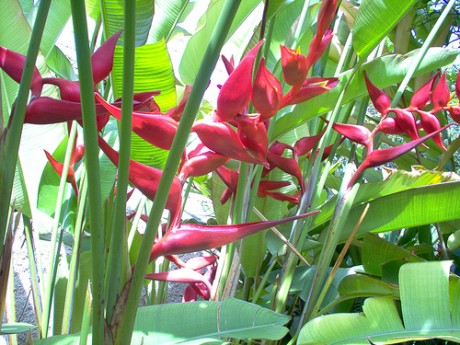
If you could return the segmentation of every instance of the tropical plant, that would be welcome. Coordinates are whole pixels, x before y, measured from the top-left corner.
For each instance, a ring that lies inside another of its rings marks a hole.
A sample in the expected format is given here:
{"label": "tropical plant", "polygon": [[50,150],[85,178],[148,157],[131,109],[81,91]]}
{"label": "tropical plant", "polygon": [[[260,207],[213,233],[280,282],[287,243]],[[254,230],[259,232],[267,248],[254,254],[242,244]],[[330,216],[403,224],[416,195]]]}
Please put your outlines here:
{"label": "tropical plant", "polygon": [[[23,223],[26,235],[39,344],[218,344],[222,343],[309,344],[347,344],[392,343],[436,338],[460,343],[458,313],[460,284],[457,275],[460,219],[458,161],[460,110],[460,79],[452,68],[459,51],[448,46],[454,32],[455,0],[444,3],[387,0],[371,1],[223,1],[102,1],[53,0],[27,1],[7,0],[0,4],[2,19],[0,39],[1,96],[0,193],[1,312],[5,309],[13,237]],[[58,39],[69,34],[66,23],[72,19],[76,64],[59,48]],[[169,281],[184,284],[182,303],[166,304]],[[185,211],[194,214],[199,196],[213,209],[207,218],[187,219]],[[51,243],[52,262],[44,264],[34,248],[46,237]],[[0,328],[4,334],[16,334],[36,327],[9,321]],[[437,21],[422,22],[433,11]],[[191,259],[180,254],[195,253]]]}

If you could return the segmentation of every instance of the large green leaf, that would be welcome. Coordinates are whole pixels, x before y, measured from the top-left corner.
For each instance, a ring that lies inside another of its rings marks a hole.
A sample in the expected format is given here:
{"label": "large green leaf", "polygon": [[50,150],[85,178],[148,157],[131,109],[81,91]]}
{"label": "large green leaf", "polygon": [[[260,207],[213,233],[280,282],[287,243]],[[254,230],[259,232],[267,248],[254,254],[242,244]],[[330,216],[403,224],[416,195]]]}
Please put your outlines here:
{"label": "large green leaf", "polygon": [[[414,51],[405,55],[390,55],[381,57],[363,65],[358,73],[354,76],[346,90],[343,102],[344,104],[363,96],[367,94],[367,91],[362,71],[365,70],[374,84],[381,88],[387,87],[401,81],[407,73],[409,69],[417,57],[418,51]],[[340,82],[334,89],[324,94],[297,105],[292,111],[279,118],[274,125],[273,138],[277,138],[283,134],[288,132],[314,117],[332,110],[336,106],[338,98],[343,88],[352,75],[351,70],[338,75]],[[416,72],[415,76],[427,73],[454,62],[460,52],[460,50],[455,49],[437,48],[431,48],[426,55]]]}
{"label": "large green leaf", "polygon": [[[187,44],[180,63],[179,70],[182,81],[188,84],[192,84],[195,78],[212,34],[224,2],[223,0],[215,0],[217,1],[212,1],[208,9],[200,20],[201,27],[199,31],[192,36]],[[260,0],[248,0],[241,3],[238,10],[228,35],[227,40],[235,33],[236,29],[240,27],[241,23],[245,20],[260,2]]]}
{"label": "large green leaf", "polygon": [[428,262],[426,263],[410,263],[402,266],[399,275],[402,316],[401,317],[392,298],[388,297],[367,298],[363,306],[363,313],[343,314],[334,314],[313,319],[303,327],[298,340],[298,345],[321,344],[386,344],[397,343],[405,341],[438,338],[460,342],[460,326],[457,316],[451,313],[450,305],[458,305],[460,302],[458,293],[449,295],[449,274],[450,262]]}
{"label": "large green leaf", "polygon": [[155,0],[155,13],[152,26],[149,33],[148,40],[149,43],[153,43],[162,40],[168,41],[171,36],[174,29],[185,9],[188,5],[190,1],[188,0]]}
{"label": "large green leaf", "polygon": [[226,342],[220,338],[232,337],[230,338],[244,339],[248,338],[277,340],[282,338],[289,331],[283,325],[288,322],[289,316],[278,314],[256,305],[236,299],[228,299],[223,302],[200,302],[181,304],[169,304],[139,308],[134,328],[133,343],[138,344],[200,344],[222,344]]}
{"label": "large green leaf", "polygon": [[381,41],[387,34],[398,22],[404,15],[417,1],[413,0],[399,1],[401,0],[364,0],[361,4],[353,28],[353,45],[356,52],[360,58],[365,58]]}
{"label": "large green leaf", "polygon": [[[444,182],[442,181],[453,181],[441,173],[431,172],[423,172],[419,175],[412,173],[399,172],[389,179],[382,182],[370,183],[360,185],[354,204],[344,224],[342,231],[342,240],[346,239],[362,214],[366,204],[370,204],[367,214],[358,230],[358,234],[369,232],[380,232],[451,220],[460,218],[460,199],[455,196],[460,190],[460,181]],[[330,199],[321,209],[322,211],[314,221],[314,227],[320,227],[331,218],[334,207],[334,199]],[[449,200],[449,207],[438,207],[444,205],[446,200]]]}
{"label": "large green leaf", "polygon": [[[124,2],[119,0],[101,0],[102,15],[105,31],[106,39],[125,27],[124,26]],[[151,0],[136,0],[136,46],[140,46],[146,43],[154,14],[154,7],[155,2]],[[119,40],[119,44],[123,45],[123,34]]]}
{"label": "large green leaf", "polygon": [[[132,340],[132,344],[157,345],[165,345],[180,344],[195,345],[199,344],[214,345],[228,343],[222,338],[251,339],[259,339],[278,340],[285,336],[288,330],[284,325],[289,321],[289,317],[247,302],[231,298],[221,302],[196,302],[176,304],[153,305],[139,308],[137,313]],[[36,344],[45,345],[73,345],[79,344],[79,334],[53,337],[41,340]]]}
{"label": "large green leaf", "polygon": [[[171,62],[164,39],[156,43],[149,44],[136,48],[135,52],[134,89],[134,93],[158,90],[162,93],[154,98],[163,112],[176,105],[176,96],[175,81]],[[162,169],[165,163],[168,152],[151,145],[133,133],[132,137],[131,158],[142,163]],[[122,92],[123,64],[123,47],[117,47],[115,53],[113,71],[113,84],[116,97],[120,96]]]}

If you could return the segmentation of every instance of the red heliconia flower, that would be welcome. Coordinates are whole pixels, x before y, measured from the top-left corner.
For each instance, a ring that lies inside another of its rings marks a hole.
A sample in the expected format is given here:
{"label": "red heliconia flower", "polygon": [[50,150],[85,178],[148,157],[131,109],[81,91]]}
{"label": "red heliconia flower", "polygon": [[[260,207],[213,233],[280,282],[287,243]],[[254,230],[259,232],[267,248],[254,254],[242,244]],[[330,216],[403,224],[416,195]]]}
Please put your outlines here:
{"label": "red heliconia flower", "polygon": [[233,71],[222,87],[217,98],[217,104],[216,119],[220,121],[231,121],[232,119],[246,108],[251,98],[252,84],[252,76],[254,63],[263,41],[261,41],[254,46]]}
{"label": "red heliconia flower", "polygon": [[286,149],[290,150],[294,153],[294,148],[289,145],[276,141],[270,146],[267,155],[267,159],[270,165],[269,169],[264,169],[264,176],[271,170],[275,167],[277,167],[283,171],[297,178],[301,191],[302,193],[305,188],[305,184],[300,168],[296,159],[287,157],[283,157],[282,155]]}
{"label": "red heliconia flower", "polygon": [[[155,114],[136,112],[132,112],[132,131],[151,144],[162,149],[169,150],[171,146],[179,124],[171,118],[163,114]],[[118,120],[121,120],[121,109],[114,106],[106,102],[97,92],[95,95],[97,101],[112,115]]]}
{"label": "red heliconia flower", "polygon": [[453,120],[459,124],[460,124],[460,107],[458,106],[454,107],[449,107],[448,109],[449,113]]}
{"label": "red heliconia flower", "polygon": [[380,121],[375,130],[377,132],[382,132],[386,134],[401,134],[405,132],[399,127],[395,118],[391,117],[386,117]]}
{"label": "red heliconia flower", "polygon": [[306,57],[300,53],[300,49],[295,50],[288,48],[284,46],[281,46],[281,56],[282,72],[284,80],[289,85],[296,87],[300,87],[304,82],[307,76],[309,68],[308,62]]}
{"label": "red heliconia flower", "polygon": [[215,170],[227,162],[229,158],[220,154],[214,152],[210,150],[202,144],[200,143],[197,148],[190,152],[187,156],[186,160],[181,167],[179,176],[181,180],[186,180],[188,177],[195,176],[193,177],[205,175]]}
{"label": "red heliconia flower", "polygon": [[410,104],[410,109],[413,110],[421,110],[426,107],[431,97],[431,93],[433,86],[435,80],[439,74],[439,72],[432,77],[415,92],[411,99]]}
{"label": "red heliconia flower", "polygon": [[392,161],[406,153],[414,148],[418,145],[440,133],[443,130],[449,127],[452,124],[449,124],[435,131],[420,138],[414,140],[405,144],[393,147],[375,150],[369,153],[366,157],[353,176],[349,183],[348,187],[351,188],[351,187],[357,179],[366,169],[378,166]]}
{"label": "red heliconia flower", "polygon": [[376,110],[384,116],[386,116],[390,108],[391,104],[391,100],[387,94],[382,90],[375,86],[370,80],[366,72],[364,72],[365,81],[369,96]]}
{"label": "red heliconia flower", "polygon": [[[151,200],[154,200],[163,171],[140,163],[130,159],[129,174],[129,181],[147,197]],[[169,193],[165,208],[170,211],[171,217],[171,226],[173,226],[179,222],[180,218],[182,198],[182,187],[179,179],[175,177]],[[100,137],[98,137],[99,146],[102,150],[112,162],[114,165],[118,166],[118,162],[119,154],[113,149]]]}
{"label": "red heliconia flower", "polygon": [[369,153],[373,150],[373,140],[372,135],[369,129],[364,126],[360,125],[345,124],[339,123],[333,123],[332,128],[345,137],[356,143],[366,146]]}
{"label": "red heliconia flower", "polygon": [[447,106],[447,105],[450,100],[450,92],[449,87],[446,80],[446,73],[443,73],[437,83],[432,92],[431,97],[431,102],[433,106],[433,112],[435,112],[442,109]]}
{"label": "red heliconia flower", "polygon": [[234,57],[232,56],[229,61],[225,56],[222,55],[222,61],[226,70],[229,76],[232,73],[235,68],[234,65]]}
{"label": "red heliconia flower", "polygon": [[193,86],[187,85],[185,88],[184,94],[181,100],[177,106],[168,110],[165,114],[170,117],[176,121],[180,121],[183,112],[189,96]]}
{"label": "red heliconia flower", "polygon": [[273,227],[318,213],[318,211],[317,211],[273,221],[256,222],[232,225],[210,226],[206,226],[194,224],[182,224],[178,227],[166,233],[166,235],[153,246],[150,257],[151,261],[161,256],[167,255],[188,253],[220,247],[256,233]]}
{"label": "red heliconia flower", "polygon": [[205,285],[207,292],[202,298],[209,299],[212,287],[209,281],[199,273],[191,269],[187,268],[181,268],[176,270],[165,272],[160,272],[148,274],[145,275],[145,279],[165,281],[170,282],[193,283],[200,283]]}
{"label": "red heliconia flower", "polygon": [[323,0],[320,8],[318,13],[317,24],[317,30],[316,35],[323,36],[324,34],[331,24],[335,16],[337,10],[337,6],[338,0]]}
{"label": "red heliconia flower", "polygon": [[65,79],[59,78],[43,78],[43,83],[48,84],[55,85],[59,89],[60,95],[61,100],[76,102],[81,102],[80,95],[80,88],[79,81],[73,81]]}
{"label": "red heliconia flower", "polygon": [[307,55],[307,65],[309,70],[314,63],[319,60],[319,59],[323,54],[329,45],[332,40],[333,36],[333,29],[326,29],[324,34],[319,35],[315,34],[309,47],[309,51]]}
{"label": "red heliconia flower", "polygon": [[117,42],[122,32],[121,30],[120,30],[108,39],[92,54],[91,59],[93,79],[93,83],[96,85],[97,84],[108,76],[112,70],[113,66],[113,59]]}
{"label": "red heliconia flower", "polygon": [[400,128],[411,137],[411,139],[415,140],[419,138],[419,137],[415,120],[412,114],[408,110],[402,109],[391,109],[395,114],[395,121],[398,127]]}
{"label": "red heliconia flower", "polygon": [[[22,75],[26,60],[26,56],[1,46],[0,47],[0,68],[4,70],[6,74],[18,83],[20,83]],[[36,97],[40,95],[43,87],[42,78],[36,66],[34,69],[30,90],[31,88],[32,96]]]}
{"label": "red heliconia flower", "polygon": [[307,136],[297,140],[293,148],[294,156],[295,160],[302,156],[310,152],[319,142],[323,135],[325,131],[321,131],[318,135],[312,136]]}
{"label": "red heliconia flower", "polygon": [[259,117],[241,116],[235,117],[235,122],[237,123],[238,129],[237,133],[241,142],[250,155],[254,157],[257,161],[262,162],[266,162],[266,156],[268,148],[268,138],[267,129],[264,123],[259,121]]}
{"label": "red heliconia flower", "polygon": [[207,267],[216,263],[218,258],[214,255],[205,255],[207,256],[202,256],[194,257],[190,259],[186,262],[184,267],[197,271]]}
{"label": "red heliconia flower", "polygon": [[280,82],[266,67],[264,58],[262,58],[254,81],[252,92],[252,102],[257,111],[260,113],[260,121],[266,121],[276,114],[280,107],[283,95],[282,87]]}
{"label": "red heliconia flower", "polygon": [[192,129],[198,136],[203,144],[213,151],[229,158],[251,163],[257,163],[261,164],[266,163],[251,155],[244,146],[235,130],[229,125],[225,123],[205,121],[207,120],[196,121],[192,128]]}
{"label": "red heliconia flower", "polygon": [[298,204],[299,200],[300,193],[296,193],[295,195],[291,195],[279,192],[274,192],[274,190],[282,188],[290,185],[290,181],[260,181],[258,191],[258,197],[270,197],[276,200],[289,202],[293,204]]}
{"label": "red heliconia flower", "polygon": [[[66,182],[70,183],[74,191],[76,196],[78,196],[78,187],[76,182],[74,168],[74,164],[71,162],[68,169],[67,175]],[[54,159],[50,153],[45,150],[44,151],[46,156],[52,167],[61,178],[62,175],[64,166],[63,163],[59,162],[55,159]]]}
{"label": "red heliconia flower", "polygon": [[[440,129],[441,127],[439,120],[435,115],[425,111],[419,110],[418,113],[420,116],[420,122],[423,129],[427,134],[434,132]],[[441,149],[446,150],[446,147],[445,147],[440,133],[439,133],[434,136],[433,135],[433,140]]]}
{"label": "red heliconia flower", "polygon": [[316,77],[305,79],[300,89],[291,89],[288,93],[283,99],[282,103],[282,107],[295,104],[301,103],[306,101],[319,95],[326,93],[337,85],[339,81],[337,78],[321,78]]}

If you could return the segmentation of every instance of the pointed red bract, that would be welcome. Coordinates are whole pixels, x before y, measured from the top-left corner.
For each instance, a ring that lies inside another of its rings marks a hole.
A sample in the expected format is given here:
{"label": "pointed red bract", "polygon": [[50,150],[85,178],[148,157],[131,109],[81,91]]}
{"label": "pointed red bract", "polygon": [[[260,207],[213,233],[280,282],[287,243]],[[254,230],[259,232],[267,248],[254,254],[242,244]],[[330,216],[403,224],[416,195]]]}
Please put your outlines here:
{"label": "pointed red bract", "polygon": [[411,99],[410,105],[410,109],[417,110],[417,109],[421,110],[425,107],[426,107],[429,101],[430,101],[431,91],[435,80],[439,74],[439,72],[432,77],[415,92]]}
{"label": "pointed red bract", "polygon": [[402,109],[392,109],[396,116],[395,117],[395,121],[398,127],[400,128],[411,137],[411,139],[415,140],[419,138],[419,137],[415,120],[413,116],[408,110]]}
{"label": "pointed red bract", "polygon": [[254,106],[260,114],[261,122],[270,119],[279,109],[283,95],[282,87],[280,81],[265,67],[265,59],[262,58],[255,78],[252,93],[252,102]]}
{"label": "pointed red bract", "polygon": [[[44,151],[46,156],[52,167],[61,178],[62,175],[64,166],[63,163],[58,162],[50,153],[45,150]],[[78,196],[78,187],[75,178],[75,173],[72,164],[69,167],[67,174],[66,182],[70,183],[76,195]]]}
{"label": "pointed red bract", "polygon": [[291,86],[300,87],[304,82],[307,76],[309,67],[308,65],[307,58],[301,54],[299,49],[295,50],[288,48],[284,46],[281,46],[281,57],[282,71],[283,77],[286,83]]}
{"label": "pointed red bract", "polygon": [[437,83],[432,92],[431,98],[431,102],[433,106],[433,110],[434,112],[439,110],[447,106],[447,105],[450,100],[450,92],[449,87],[446,80],[446,73],[443,73]]}
{"label": "pointed red bract", "polygon": [[92,54],[91,59],[93,79],[93,83],[97,84],[108,76],[112,70],[113,66],[113,61],[115,49],[118,40],[122,32],[123,31],[119,31],[107,40]]}
{"label": "pointed red bract", "polygon": [[221,155],[210,150],[200,143],[199,146],[187,156],[186,162],[182,165],[179,175],[182,181],[189,177],[194,176],[200,176],[205,175],[215,170],[219,167],[226,163],[229,159],[228,157]]}
{"label": "pointed red bract", "polygon": [[296,104],[304,102],[319,95],[326,93],[337,85],[339,81],[337,78],[307,78],[304,82],[300,89],[296,90],[291,90],[283,99],[282,104],[283,108],[284,106]]}
{"label": "pointed red bract", "polygon": [[387,94],[373,84],[368,77],[365,71],[364,74],[367,90],[373,104],[376,110],[380,113],[385,116],[388,112],[391,105],[391,100]]}
{"label": "pointed red bract", "polygon": [[[130,159],[129,172],[129,181],[147,197],[151,200],[154,200],[163,171],[140,163]],[[182,187],[179,179],[175,177],[169,193],[165,208],[171,212],[171,225],[174,226],[180,219],[182,196]],[[98,137],[99,146],[102,150],[112,162],[114,165],[118,166],[118,162],[119,154],[113,149],[100,137]]]}
{"label": "pointed red bract", "polygon": [[263,122],[259,122],[258,118],[246,116],[239,116],[235,118],[238,126],[238,135],[240,140],[244,147],[249,153],[253,157],[260,162],[265,162],[268,148],[268,138],[266,126]]}
{"label": "pointed red bract", "polygon": [[[440,122],[436,116],[428,112],[420,111],[417,112],[420,116],[420,122],[423,129],[427,134],[429,134],[438,130],[441,128]],[[445,147],[440,133],[439,133],[434,136],[433,135],[433,140],[441,149],[446,150],[446,147]]]}
{"label": "pointed red bract", "polygon": [[[148,113],[132,112],[132,131],[151,144],[162,149],[169,150],[171,146],[178,127],[178,123],[168,116],[161,114],[150,114]],[[97,101],[112,115],[119,121],[121,118],[121,109],[114,106],[106,102],[97,92],[95,95]]]}
{"label": "pointed red bract", "polygon": [[296,141],[295,145],[294,146],[294,158],[298,159],[297,158],[306,154],[310,152],[319,142],[321,138],[324,133],[324,131],[323,131],[317,135],[304,137]]}
{"label": "pointed red bract", "polygon": [[153,246],[150,257],[151,261],[161,256],[167,255],[188,253],[220,247],[261,231],[289,222],[303,218],[312,215],[316,214],[320,211],[315,211],[297,216],[289,217],[279,220],[231,225],[213,226],[205,226],[194,224],[182,224],[176,229],[170,231],[159,241]]}
{"label": "pointed red bract", "polygon": [[365,127],[361,125],[356,125],[337,123],[332,124],[333,129],[337,131],[340,134],[344,136],[352,141],[365,146],[368,150],[368,152],[372,151],[373,145],[372,136],[370,130]]}
{"label": "pointed red bract", "polygon": [[257,43],[242,60],[238,66],[236,67],[222,87],[217,98],[217,105],[216,118],[220,121],[231,121],[232,119],[246,108],[251,98],[252,84],[252,75],[254,63],[258,52],[264,41]]}
{"label": "pointed red bract", "polygon": [[[26,56],[1,46],[0,47],[0,68],[4,70],[7,75],[12,78],[15,82],[20,83],[26,60]],[[33,96],[39,96],[41,93],[43,85],[42,80],[40,73],[36,67],[34,67],[34,71],[30,88]]]}
{"label": "pointed red bract", "polygon": [[314,63],[320,59],[320,58],[326,50],[332,40],[333,36],[333,29],[328,29],[321,35],[316,34],[313,38],[309,48],[309,51],[307,57],[307,65],[309,70]]}
{"label": "pointed red bract", "polygon": [[195,122],[192,129],[198,136],[204,145],[208,147],[210,150],[230,158],[250,163],[266,163],[261,161],[249,154],[248,152],[242,143],[238,135],[232,127],[226,123],[212,122],[204,120]]}
{"label": "pointed red bract", "polygon": [[57,86],[59,90],[61,99],[62,100],[74,102],[80,102],[80,87],[78,81],[71,81],[66,79],[58,78],[43,78],[43,84],[49,84]]}

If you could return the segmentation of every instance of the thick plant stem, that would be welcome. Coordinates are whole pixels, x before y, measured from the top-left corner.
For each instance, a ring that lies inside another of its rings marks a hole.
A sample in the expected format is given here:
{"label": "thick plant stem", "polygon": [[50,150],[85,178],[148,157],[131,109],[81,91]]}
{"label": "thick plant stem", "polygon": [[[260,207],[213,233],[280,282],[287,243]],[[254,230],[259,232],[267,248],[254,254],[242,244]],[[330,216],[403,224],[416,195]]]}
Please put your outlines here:
{"label": "thick plant stem", "polygon": [[128,293],[124,312],[115,332],[115,344],[128,344],[131,339],[138,302],[140,297],[151,248],[154,242],[156,231],[160,223],[164,207],[184,148],[208,83],[233,20],[241,1],[227,0],[220,15],[210,42],[206,50],[189,98],[184,110],[179,126],[170,151],[154,202],[137,260],[132,279],[127,285]]}
{"label": "thick plant stem", "polygon": [[123,253],[127,239],[125,224],[126,205],[127,195],[129,163],[131,143],[132,115],[133,107],[132,103],[134,88],[134,62],[135,46],[136,2],[129,0],[125,0],[124,26],[123,67],[122,112],[119,132],[120,144],[119,153],[117,191],[111,229],[111,238],[108,263],[107,319],[111,318],[113,310],[122,287],[126,282],[126,276],[123,280],[122,274],[128,264],[127,257],[127,253]]}
{"label": "thick plant stem", "polygon": [[18,158],[18,153],[29,93],[36,61],[39,51],[41,39],[51,3],[51,0],[42,0],[39,5],[36,18],[32,32],[27,54],[25,66],[21,79],[17,98],[15,103],[15,107],[12,113],[10,123],[7,129],[0,133],[0,161],[9,163],[7,164],[2,164],[0,169],[0,254],[3,250],[3,245],[5,237],[8,220],[9,208],[14,179],[15,169]]}
{"label": "thick plant stem", "polygon": [[82,115],[84,127],[85,163],[88,180],[88,202],[91,233],[92,261],[92,281],[93,311],[92,340],[93,344],[105,344],[104,337],[104,311],[105,307],[104,290],[104,282],[105,246],[103,232],[101,193],[100,181],[99,156],[99,148],[97,142],[97,131],[92,71],[88,41],[88,34],[86,16],[85,2],[78,0],[71,0],[71,10],[75,35],[76,53],[80,84]]}

